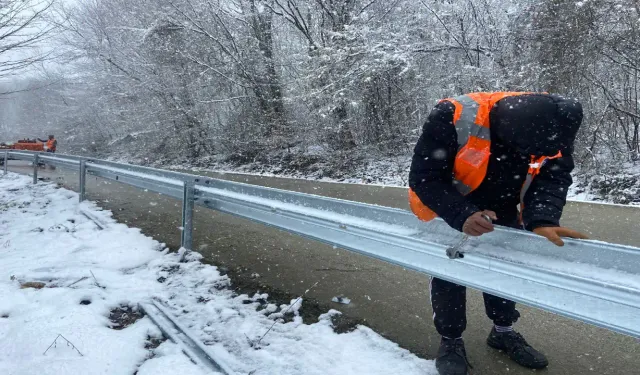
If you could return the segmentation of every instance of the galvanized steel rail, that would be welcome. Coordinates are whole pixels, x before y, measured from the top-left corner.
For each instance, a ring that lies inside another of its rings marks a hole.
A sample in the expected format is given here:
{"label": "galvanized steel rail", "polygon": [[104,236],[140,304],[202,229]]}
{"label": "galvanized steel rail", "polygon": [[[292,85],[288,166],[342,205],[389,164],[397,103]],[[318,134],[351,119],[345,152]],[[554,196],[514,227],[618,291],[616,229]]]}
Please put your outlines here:
{"label": "galvanized steel rail", "polygon": [[213,355],[202,342],[198,339],[185,327],[180,324],[170,313],[165,306],[157,301],[153,301],[150,303],[139,304],[140,309],[142,309],[148,317],[152,320],[165,336],[179,346],[182,351],[195,363],[205,369],[226,375],[231,375],[236,374],[227,365]]}
{"label": "galvanized steel rail", "polygon": [[460,242],[461,234],[453,230],[440,220],[425,223],[419,222],[409,211],[226,181],[194,175],[73,156],[8,151],[5,157],[34,161],[38,158],[44,162],[80,171],[80,192],[85,190],[85,173],[163,194],[183,201],[183,221],[182,246],[188,249],[192,248],[193,208],[195,204],[221,212],[237,216],[407,268],[595,325],[640,338],[640,249],[636,248],[593,241],[566,240],[564,248],[559,248],[542,238],[527,232],[501,228],[490,234],[469,240],[465,245],[465,258],[451,261],[444,252],[446,248]]}

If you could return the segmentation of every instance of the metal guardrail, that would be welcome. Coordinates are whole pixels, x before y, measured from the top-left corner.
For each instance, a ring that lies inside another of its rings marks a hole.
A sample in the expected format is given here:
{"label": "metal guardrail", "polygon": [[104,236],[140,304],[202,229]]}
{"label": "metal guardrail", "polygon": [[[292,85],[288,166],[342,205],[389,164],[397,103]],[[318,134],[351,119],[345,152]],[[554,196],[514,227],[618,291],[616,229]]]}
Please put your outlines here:
{"label": "metal guardrail", "polygon": [[566,240],[564,248],[559,248],[542,238],[527,232],[498,227],[493,233],[469,240],[464,247],[464,259],[449,260],[444,249],[459,242],[462,235],[440,220],[424,223],[417,220],[410,212],[403,210],[250,185],[188,174],[72,156],[8,151],[5,157],[34,161],[34,182],[36,181],[38,160],[80,172],[80,200],[84,199],[85,173],[163,194],[183,201],[182,246],[188,249],[192,248],[193,208],[197,205],[240,217],[430,275],[625,334],[640,338],[640,248],[590,241]]}

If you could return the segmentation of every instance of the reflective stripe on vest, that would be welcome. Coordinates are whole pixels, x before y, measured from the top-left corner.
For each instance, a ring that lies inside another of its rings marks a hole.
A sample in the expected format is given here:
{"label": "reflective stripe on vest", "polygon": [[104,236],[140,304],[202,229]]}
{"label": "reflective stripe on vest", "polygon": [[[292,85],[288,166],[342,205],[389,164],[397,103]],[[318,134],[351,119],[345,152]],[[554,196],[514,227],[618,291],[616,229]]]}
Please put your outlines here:
{"label": "reflective stripe on vest", "polygon": [[470,136],[474,136],[484,140],[490,141],[490,128],[476,124],[476,120],[478,113],[479,103],[467,95],[463,95],[453,99],[462,105],[462,110],[459,118],[454,124],[456,129],[458,140],[458,151],[467,144]]}
{"label": "reflective stripe on vest", "polygon": [[[480,116],[481,112],[488,112],[488,103],[483,103],[469,95],[463,95],[448,100],[457,105],[456,111],[460,113],[454,116],[454,125],[457,133],[458,151],[454,165],[454,174],[453,183],[456,189],[463,195],[468,195],[479,186],[484,178],[490,152],[490,144],[491,138],[489,125],[487,116]],[[485,105],[485,109],[480,107]]]}

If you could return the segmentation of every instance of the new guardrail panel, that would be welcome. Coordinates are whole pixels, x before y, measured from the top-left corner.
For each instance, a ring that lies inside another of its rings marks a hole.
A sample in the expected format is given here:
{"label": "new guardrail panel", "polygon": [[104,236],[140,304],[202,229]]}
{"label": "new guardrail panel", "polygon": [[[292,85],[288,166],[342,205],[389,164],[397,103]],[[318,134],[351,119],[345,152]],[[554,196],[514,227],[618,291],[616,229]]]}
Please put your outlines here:
{"label": "new guardrail panel", "polygon": [[91,162],[86,163],[86,172],[91,175],[123,183],[143,189],[155,192],[179,199],[183,199],[183,185],[182,181],[162,177],[153,175],[146,175],[134,171],[116,168],[99,164]]}
{"label": "new guardrail panel", "polygon": [[459,242],[462,235],[440,220],[424,223],[419,221],[408,211],[251,185],[156,169],[74,156],[8,151],[4,157],[33,161],[38,159],[80,172],[80,191],[84,192],[83,168],[90,174],[183,200],[183,224],[182,243],[185,248],[191,248],[194,204],[243,218],[433,276],[629,335],[640,337],[640,249],[632,247],[592,241],[566,240],[564,248],[559,248],[542,238],[528,232],[502,228],[478,238],[471,238],[463,247],[466,257],[452,261],[446,256],[445,249]]}

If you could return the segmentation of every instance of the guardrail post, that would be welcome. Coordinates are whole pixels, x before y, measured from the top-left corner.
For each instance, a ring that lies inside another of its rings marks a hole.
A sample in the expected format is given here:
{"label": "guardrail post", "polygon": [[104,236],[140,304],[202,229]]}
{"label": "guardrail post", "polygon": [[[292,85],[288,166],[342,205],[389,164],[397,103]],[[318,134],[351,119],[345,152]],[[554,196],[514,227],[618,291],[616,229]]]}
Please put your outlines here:
{"label": "guardrail post", "polygon": [[33,180],[33,184],[37,184],[38,174],[39,155],[35,153],[34,157],[34,161]]}
{"label": "guardrail post", "polygon": [[4,156],[4,174],[6,175],[8,172],[8,151],[5,151]]}
{"label": "guardrail post", "polygon": [[86,196],[85,191],[86,193],[86,161],[81,159],[80,163],[79,176],[79,201],[82,202],[86,199],[85,196]]}
{"label": "guardrail post", "polygon": [[184,183],[183,205],[182,216],[182,229],[181,246],[187,250],[192,250],[193,242],[193,220],[194,202],[195,188],[194,183],[189,181]]}

